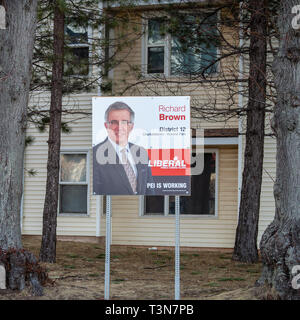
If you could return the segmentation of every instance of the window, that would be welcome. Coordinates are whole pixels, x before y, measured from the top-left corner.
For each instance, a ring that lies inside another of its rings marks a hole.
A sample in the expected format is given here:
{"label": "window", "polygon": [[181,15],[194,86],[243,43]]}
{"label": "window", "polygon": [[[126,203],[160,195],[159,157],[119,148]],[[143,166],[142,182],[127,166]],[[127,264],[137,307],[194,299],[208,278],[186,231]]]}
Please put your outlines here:
{"label": "window", "polygon": [[164,196],[146,196],[144,200],[145,202],[144,207],[145,205],[144,211],[144,215],[165,215],[167,214],[166,209],[167,200],[166,202]]}
{"label": "window", "polygon": [[149,19],[148,22],[147,46],[147,73],[164,73],[165,67],[164,68],[165,62],[165,52],[167,51],[166,44],[166,36],[163,30],[163,19]]}
{"label": "window", "polygon": [[65,30],[65,35],[67,46],[65,50],[65,76],[76,75],[85,76],[89,74],[89,55],[88,32],[88,28],[85,26],[80,26],[76,24],[75,20],[69,19],[69,21],[66,21]]}
{"label": "window", "polygon": [[61,153],[60,164],[60,181],[59,204],[59,214],[88,214],[88,194],[89,190],[88,185],[88,173],[87,166],[88,162],[87,160],[88,156],[87,152],[78,153],[76,152],[65,152]]}
{"label": "window", "polygon": [[181,75],[189,75],[198,74],[204,71],[205,74],[211,74],[217,72],[216,64],[211,64],[216,60],[217,56],[218,37],[217,34],[217,15],[211,15],[200,21],[199,15],[186,14],[182,16],[182,23],[180,27],[172,30],[172,23],[168,26],[165,18],[155,18],[147,20],[147,28],[145,49],[146,73],[149,74]]}
{"label": "window", "polygon": [[[180,196],[180,215],[200,215],[217,216],[217,207],[218,163],[218,154],[217,150],[206,150],[204,154],[204,168],[202,174],[198,175],[191,175],[191,196]],[[175,213],[175,196],[144,196],[142,207],[144,215],[171,215]]]}

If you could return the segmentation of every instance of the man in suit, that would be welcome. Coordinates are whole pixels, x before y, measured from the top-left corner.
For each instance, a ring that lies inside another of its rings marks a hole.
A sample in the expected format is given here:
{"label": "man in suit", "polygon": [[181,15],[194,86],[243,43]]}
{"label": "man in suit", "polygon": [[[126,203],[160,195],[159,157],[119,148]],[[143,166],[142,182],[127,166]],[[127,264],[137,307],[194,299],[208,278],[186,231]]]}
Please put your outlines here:
{"label": "man in suit", "polygon": [[153,179],[151,169],[148,165],[148,155],[146,150],[142,147],[128,142],[128,138],[134,126],[134,112],[126,103],[117,101],[109,106],[105,113],[105,126],[108,136],[104,141],[93,147],[93,190],[94,194],[111,195],[132,195],[137,194],[146,195],[150,195],[154,193],[151,188],[147,188],[147,183],[154,183]]}

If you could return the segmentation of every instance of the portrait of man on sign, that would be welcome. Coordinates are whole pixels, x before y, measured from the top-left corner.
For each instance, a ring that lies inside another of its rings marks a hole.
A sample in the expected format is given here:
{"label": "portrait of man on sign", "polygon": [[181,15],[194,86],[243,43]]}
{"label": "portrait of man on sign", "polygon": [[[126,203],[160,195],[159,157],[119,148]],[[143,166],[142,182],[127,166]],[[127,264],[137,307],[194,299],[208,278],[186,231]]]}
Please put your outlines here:
{"label": "portrait of man on sign", "polygon": [[129,136],[133,129],[134,125],[135,113],[126,103],[118,101],[111,104],[106,110],[104,117],[104,123],[107,133],[106,139],[93,147],[93,193],[97,195],[149,195],[153,194],[153,190],[147,188],[147,183],[153,183],[153,179],[151,169],[148,165],[149,160],[147,152],[144,148],[135,144],[128,142]]}

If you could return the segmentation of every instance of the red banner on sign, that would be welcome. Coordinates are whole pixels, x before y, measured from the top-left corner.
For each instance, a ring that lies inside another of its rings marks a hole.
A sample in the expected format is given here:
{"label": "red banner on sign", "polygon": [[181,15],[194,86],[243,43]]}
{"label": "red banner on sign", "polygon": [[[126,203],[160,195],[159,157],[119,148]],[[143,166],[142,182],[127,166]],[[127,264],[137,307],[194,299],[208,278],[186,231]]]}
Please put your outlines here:
{"label": "red banner on sign", "polygon": [[153,176],[190,176],[190,165],[191,153],[190,155],[191,149],[148,149],[149,162],[148,165],[151,169]]}

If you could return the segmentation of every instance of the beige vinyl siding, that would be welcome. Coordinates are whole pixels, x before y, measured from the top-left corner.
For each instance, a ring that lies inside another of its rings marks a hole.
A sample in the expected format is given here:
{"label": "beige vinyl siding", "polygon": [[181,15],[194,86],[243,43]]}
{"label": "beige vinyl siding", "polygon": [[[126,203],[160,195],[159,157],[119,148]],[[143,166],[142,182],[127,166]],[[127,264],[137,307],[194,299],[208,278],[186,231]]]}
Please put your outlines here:
{"label": "beige vinyl siding", "polygon": [[[276,138],[267,136],[272,133],[271,124],[273,115],[271,112],[267,112],[265,118],[265,131],[266,135],[264,143],[264,150],[263,171],[260,202],[260,209],[258,231],[257,245],[259,246],[261,238],[265,229],[273,220],[275,213],[275,203],[273,193],[273,187],[276,176]],[[267,62],[271,65],[274,59],[272,52],[274,49],[278,48],[278,40],[273,37],[271,47],[269,42],[268,47]],[[274,88],[269,87],[267,89],[267,104],[272,105],[276,100],[276,96],[274,92]],[[249,74],[249,56],[244,54],[244,68],[245,74]],[[270,81],[273,77],[271,68],[267,68],[267,76]],[[242,150],[243,148],[242,156],[244,156],[245,140],[245,136],[242,137]],[[244,133],[246,129],[246,120],[244,117],[242,127]],[[244,96],[244,105],[246,105],[248,96]],[[245,44],[249,46],[249,41]]]}
{"label": "beige vinyl siding", "polygon": [[[237,221],[237,147],[219,147],[219,168],[218,217],[181,217],[181,246],[220,247],[232,248],[234,244],[235,232]],[[125,87],[140,81],[147,80],[147,76],[137,80],[136,73],[144,62],[142,57],[143,43],[143,37],[139,37],[133,42],[131,47],[124,50],[122,54],[117,56],[121,59],[126,56],[124,63],[119,64],[113,71],[113,95],[137,96],[150,95],[188,95],[192,97],[191,102],[192,106],[201,107],[201,104],[208,103],[216,97],[218,107],[228,106],[228,95],[217,86],[213,88],[208,85],[191,84],[179,85],[175,82],[177,78],[173,77],[174,83],[166,87],[157,80],[146,86],[142,85],[133,86],[128,91],[123,91]],[[174,246],[175,228],[175,220],[173,216],[139,216],[139,197],[122,197],[112,196],[112,244],[125,245]],[[238,127],[238,119],[232,119],[228,121],[201,121],[193,117],[190,124],[194,128],[223,128]],[[237,58],[229,58],[219,66],[221,70],[229,72],[233,69],[237,70],[238,64]],[[105,216],[101,216],[101,235],[105,235]],[[137,19],[134,26],[141,26],[141,21]],[[130,66],[136,66],[135,70],[131,70]],[[234,99],[237,106],[237,94]],[[228,33],[228,37],[232,37],[232,33]],[[118,36],[118,30],[114,34]]]}
{"label": "beige vinyl siding", "polygon": [[[238,217],[238,151],[237,146],[213,146],[219,150],[218,203],[218,213],[216,217],[192,216],[181,216],[180,235],[180,245],[186,247],[233,248]],[[175,242],[175,216],[139,216],[139,209],[140,198],[136,196],[112,196],[112,244],[117,245],[173,246]],[[32,125],[27,129],[27,134],[35,137],[34,143],[26,148],[25,159],[25,167],[28,171],[31,167],[37,171],[37,175],[33,177],[25,174],[22,233],[30,235],[42,235],[42,217],[46,182],[47,150],[48,131],[42,134]],[[71,135],[62,134],[61,150],[89,150],[89,172],[90,176],[89,203],[89,216],[58,216],[58,221],[57,231],[58,235],[95,237],[97,229],[97,209],[102,210],[104,197],[92,195],[92,116],[76,115],[76,121],[68,123],[72,129]],[[158,82],[154,82],[146,88],[141,85],[133,87],[124,93],[125,96],[162,95],[187,95],[192,97],[191,102],[193,107],[212,101],[215,96],[219,107],[229,105],[228,95],[218,86],[211,88],[204,84],[180,85],[173,83],[169,89],[163,86]],[[275,178],[275,139],[267,136],[265,146],[264,171],[261,198],[261,211],[259,223],[259,242],[263,231],[273,218],[274,214],[273,182],[269,175]],[[118,57],[126,60],[115,68],[111,74],[113,78],[113,95],[119,95],[126,86],[136,82],[136,70],[141,68],[143,43],[141,37],[136,37],[136,33],[132,32],[131,36],[134,40],[131,47],[123,51]],[[88,93],[64,98],[64,105],[71,109],[81,109],[91,112],[92,98],[97,93]],[[231,119],[227,121],[201,121],[194,117],[191,121],[191,128],[238,128],[238,119]],[[48,93],[35,93],[30,100],[31,106],[36,104],[49,108],[50,98]],[[228,72],[232,70],[237,71],[238,63],[237,57],[224,60],[219,67]],[[105,214],[100,215],[100,236],[105,236]],[[233,34],[228,33],[227,40],[232,42],[238,40],[231,38]],[[137,19],[133,27],[139,27],[141,21]],[[64,120],[73,119],[69,114]],[[236,94],[234,102],[238,105]],[[133,70],[129,66],[138,67]],[[124,27],[123,32],[128,32]]]}
{"label": "beige vinyl siding", "polygon": [[[259,217],[258,234],[257,243],[259,247],[259,245],[262,235],[267,226],[272,222],[275,214],[275,203],[273,193],[273,187],[276,176],[276,138],[268,135],[272,132],[270,125],[270,120],[271,116],[267,114],[265,124],[265,130],[266,136],[264,142],[264,150],[263,171],[261,191],[260,202],[260,210]],[[243,167],[245,144],[245,134],[242,139],[242,171]],[[246,127],[246,122],[244,118],[243,125],[244,131]]]}
{"label": "beige vinyl siding", "polygon": [[[26,135],[35,137],[34,143],[26,148],[25,157],[25,166],[26,170],[35,169],[37,173],[36,176],[29,176],[25,171],[24,182],[24,192],[22,234],[40,235],[42,232],[42,218],[46,183],[48,143],[48,130],[41,134],[33,125],[29,125]],[[66,216],[58,215],[57,224],[57,235],[96,236],[96,198],[91,194],[92,186],[92,153],[91,155],[92,135],[91,116],[76,115],[77,121],[69,122],[72,132],[71,134],[62,134],[61,150],[90,150],[89,161],[90,184],[89,203],[89,216]],[[79,95],[74,95],[70,98],[66,97],[63,101],[63,106],[74,109],[79,107],[91,113],[91,99],[94,94],[81,94]],[[43,93],[31,97],[31,105],[38,103],[45,106],[49,105],[50,98],[48,93]],[[63,116],[63,120],[68,121],[71,116]]]}
{"label": "beige vinyl siding", "polygon": [[[146,75],[140,78],[141,66],[146,63],[143,59],[142,54],[145,49],[143,43],[142,20],[137,18],[132,23],[128,25],[126,30],[131,34],[131,39],[130,46],[124,48],[122,52],[117,54],[119,61],[123,61],[114,68],[113,73],[113,95],[120,96],[120,95],[131,96],[148,96],[154,95],[171,96],[175,95],[182,96],[186,95],[191,96],[191,107],[200,107],[206,104],[212,105],[216,104],[217,108],[224,108],[233,103],[237,106],[238,95],[236,94],[231,98],[233,91],[237,92],[237,84],[232,83],[231,86],[232,92],[228,91],[228,87],[223,81],[223,87],[219,84],[201,83],[201,79],[196,83],[192,84],[188,83],[178,83],[184,79],[173,76],[168,78],[173,83],[164,84],[157,76],[155,81],[147,82],[144,81],[155,79],[150,75]],[[192,118],[191,125],[194,128],[223,128],[238,127],[238,118],[231,118],[226,121],[219,121],[224,118],[223,116],[209,121]],[[221,80],[223,71],[227,76],[230,74],[235,75],[238,69],[238,57],[234,56],[221,61],[219,65],[219,73],[213,76],[212,80],[217,79]],[[233,43],[237,41],[233,33],[228,30],[224,36],[227,41]],[[122,29],[121,31],[115,30],[115,37],[126,32]],[[192,116],[198,115],[192,110]],[[147,15],[151,17],[151,12]],[[124,88],[129,88],[126,92]]]}
{"label": "beige vinyl siding", "polygon": [[276,141],[275,137],[265,137],[264,153],[263,176],[261,192],[260,210],[260,214],[258,234],[258,245],[260,241],[263,232],[266,228],[273,220],[275,213],[275,202],[273,192],[273,187],[276,176]]}
{"label": "beige vinyl siding", "polygon": [[[218,217],[185,216],[181,216],[180,234],[181,240],[181,246],[194,247],[213,247],[232,248],[234,244],[235,231],[237,219],[237,147],[225,147],[219,146],[219,180]],[[139,197],[112,196],[112,244],[117,245],[134,245],[157,246],[174,246],[175,236],[175,216],[139,216]],[[105,217],[102,216],[101,227],[102,236],[105,234]]]}

